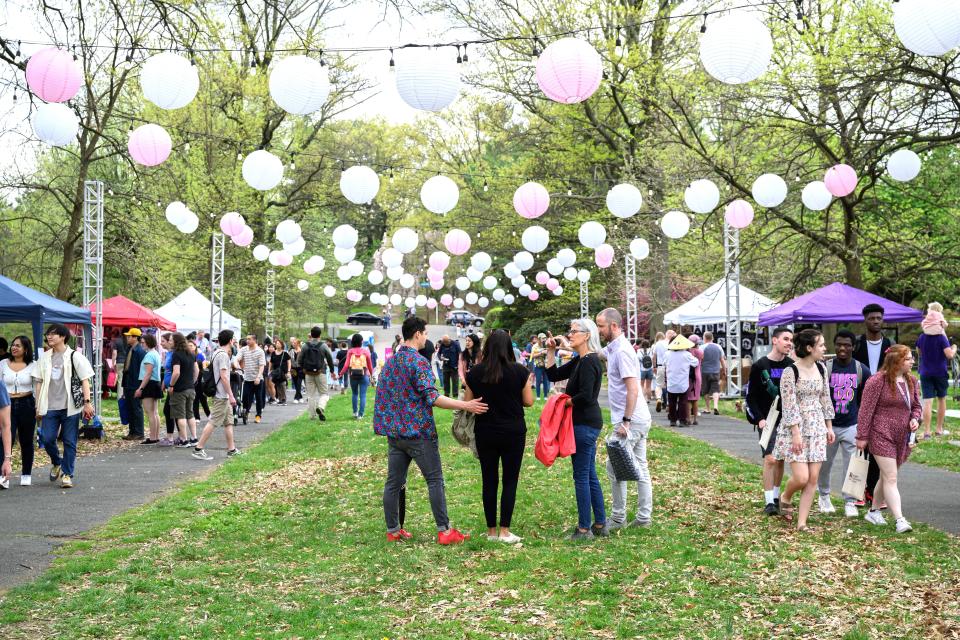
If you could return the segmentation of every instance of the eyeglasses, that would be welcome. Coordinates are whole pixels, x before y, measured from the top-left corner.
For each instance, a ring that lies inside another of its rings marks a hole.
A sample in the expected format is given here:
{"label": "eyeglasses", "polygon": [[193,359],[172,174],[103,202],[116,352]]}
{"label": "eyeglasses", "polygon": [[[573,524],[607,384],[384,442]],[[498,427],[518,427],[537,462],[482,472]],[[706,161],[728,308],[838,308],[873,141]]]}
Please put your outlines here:
{"label": "eyeglasses", "polygon": [[581,330],[573,329],[568,331],[566,335],[569,335],[577,333],[588,333],[587,331]]}

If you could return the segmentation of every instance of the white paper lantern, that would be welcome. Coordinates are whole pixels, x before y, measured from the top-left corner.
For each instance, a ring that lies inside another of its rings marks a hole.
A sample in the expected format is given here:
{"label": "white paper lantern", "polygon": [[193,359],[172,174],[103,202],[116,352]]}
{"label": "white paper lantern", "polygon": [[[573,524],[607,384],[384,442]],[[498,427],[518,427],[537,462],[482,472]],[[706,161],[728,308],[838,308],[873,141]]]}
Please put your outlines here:
{"label": "white paper lantern", "polygon": [[483,278],[483,272],[474,268],[475,267],[469,266],[466,271],[466,277],[472,282],[477,282]]}
{"label": "white paper lantern", "polygon": [[302,254],[305,250],[305,240],[301,237],[291,243],[287,243],[283,244],[284,250],[292,256],[297,256]]}
{"label": "white paper lantern", "polygon": [[828,208],[833,198],[823,181],[813,181],[805,186],[801,195],[801,199],[804,205],[809,209],[813,211],[820,211]]}
{"label": "white paper lantern", "polygon": [[374,199],[380,189],[380,179],[374,170],[364,165],[356,165],[348,168],[342,172],[340,179],[340,188],[343,195],[351,202],[355,204],[368,204]]}
{"label": "white paper lantern", "polygon": [[331,285],[326,285],[323,289],[324,295],[329,298],[336,295],[336,288]]}
{"label": "white paper lantern", "polygon": [[700,43],[700,57],[706,71],[717,80],[729,84],[739,84],[752,81],[764,73],[771,59],[773,50],[773,42],[769,29],[762,23],[748,14],[739,12],[711,21]]}
{"label": "white paper lantern", "polygon": [[506,292],[502,289],[498,288],[493,291],[493,296],[494,300],[498,301],[498,302],[503,300]]}
{"label": "white paper lantern", "polygon": [[274,63],[269,76],[269,93],[278,106],[287,112],[296,115],[307,115],[318,111],[328,98],[330,91],[330,83],[326,68],[318,61],[302,55],[296,55],[284,58]]}
{"label": "white paper lantern", "polygon": [[518,289],[518,293],[523,297],[527,297],[530,293],[532,291],[532,287],[528,284],[522,284]]}
{"label": "white paper lantern", "polygon": [[407,289],[413,288],[416,283],[414,276],[408,273],[403,274],[399,280],[399,284],[402,288]]}
{"label": "white paper lantern", "polygon": [[185,234],[193,233],[198,227],[199,223],[199,219],[197,215],[191,211],[187,210],[187,218],[177,227],[179,231]]}
{"label": "white paper lantern", "polygon": [[403,50],[397,57],[395,78],[397,91],[403,101],[413,108],[425,111],[438,112],[451,104],[458,96],[460,89],[460,74],[454,59],[447,49],[408,48]]}
{"label": "white paper lantern", "polygon": [[348,224],[342,224],[335,228],[332,234],[332,240],[335,247],[342,248],[352,248],[356,246],[358,239],[358,233],[355,228]]}
{"label": "white paper lantern", "polygon": [[245,158],[242,165],[242,176],[249,186],[260,191],[266,191],[274,188],[280,183],[283,177],[283,163],[276,155],[264,150],[256,150]]}
{"label": "white paper lantern", "polygon": [[576,254],[571,248],[564,248],[558,251],[556,258],[560,265],[565,268],[573,266],[576,262]]}
{"label": "white paper lantern", "polygon": [[552,275],[556,276],[561,274],[564,268],[557,258],[553,258],[547,262],[546,267],[547,272]]}
{"label": "white paper lantern", "polygon": [[173,201],[165,208],[165,219],[171,224],[175,226],[179,226],[188,219],[190,213],[185,204],[179,201]]}
{"label": "white paper lantern", "polygon": [[35,135],[42,142],[48,145],[60,147],[68,145],[75,140],[79,129],[79,120],[72,109],[61,103],[40,103],[37,107],[31,121]]}
{"label": "white paper lantern", "polygon": [[580,269],[577,273],[577,280],[582,283],[590,282],[591,273],[586,269]]}
{"label": "white paper lantern", "polygon": [[410,308],[415,307],[415,298],[409,296],[404,299],[404,306],[409,309]]}
{"label": "white paper lantern", "polygon": [[384,275],[381,271],[377,270],[371,270],[368,274],[368,280],[370,284],[376,286],[380,284],[384,281]]}
{"label": "white paper lantern", "polygon": [[522,286],[527,281],[523,275],[517,275],[511,279],[511,285],[517,288]]}
{"label": "white paper lantern", "polygon": [[275,266],[279,266],[279,257],[280,251],[272,250],[268,255],[268,260],[271,265]]}
{"label": "white paper lantern", "polygon": [[606,205],[609,211],[615,216],[619,218],[629,218],[639,212],[643,202],[642,195],[639,189],[633,185],[628,183],[623,183],[615,186],[609,190],[606,199]]}
{"label": "white paper lantern", "polygon": [[465,299],[466,303],[471,305],[476,304],[479,298],[478,294],[472,291],[471,291],[466,294]]}
{"label": "white paper lantern", "polygon": [[420,294],[415,297],[415,302],[416,306],[420,307],[424,307],[427,303],[427,298],[425,294]]}
{"label": "white paper lantern", "polygon": [[504,275],[508,278],[514,278],[521,275],[521,270],[516,266],[514,262],[510,262],[505,265],[503,269]]}
{"label": "white paper lantern", "polygon": [[563,277],[567,280],[572,281],[576,279],[578,275],[578,270],[574,267],[566,267],[563,273]]}
{"label": "white paper lantern", "polygon": [[557,286],[553,291],[554,295],[557,296],[561,295],[563,293],[563,289],[562,286]]}
{"label": "white paper lantern", "polygon": [[629,244],[630,253],[635,260],[643,260],[649,256],[649,244],[644,238],[636,238]]}
{"label": "white paper lantern", "polygon": [[489,304],[489,299],[486,297],[482,296],[477,300],[477,305],[481,308],[487,308]]}
{"label": "white paper lantern", "polygon": [[338,278],[342,281],[348,281],[353,277],[349,268],[347,265],[341,265],[336,272]]}
{"label": "white paper lantern", "polygon": [[549,243],[549,233],[545,228],[535,225],[524,230],[521,237],[521,243],[525,250],[532,253],[539,253],[545,250]]}
{"label": "white paper lantern", "polygon": [[307,280],[301,279],[297,281],[297,288],[301,291],[306,291],[309,287],[309,283]]}
{"label": "white paper lantern", "polygon": [[265,245],[261,244],[256,246],[253,250],[253,256],[257,261],[261,261],[267,260],[270,254],[270,249]]}
{"label": "white paper lantern", "polygon": [[786,198],[788,191],[788,187],[785,181],[779,175],[768,173],[760,176],[755,180],[752,186],[751,192],[755,201],[760,205],[764,207],[771,208],[779,206]]}
{"label": "white paper lantern", "polygon": [[419,243],[417,232],[409,227],[403,227],[396,230],[393,235],[392,240],[393,247],[404,254],[408,254],[415,250]]}
{"label": "white paper lantern", "polygon": [[464,304],[464,300],[460,298],[455,298],[453,301],[453,306],[458,309],[459,309],[463,308]]}
{"label": "white paper lantern", "polygon": [[518,269],[522,272],[529,270],[533,267],[535,260],[533,255],[527,251],[522,251],[514,254],[513,262]]}
{"label": "white paper lantern", "polygon": [[507,305],[511,305],[515,302],[515,298],[512,294],[506,293],[508,294],[505,294],[502,301]]}
{"label": "white paper lantern", "polygon": [[325,261],[321,256],[313,255],[305,261],[303,268],[306,274],[313,275],[322,270],[325,266]]}
{"label": "white paper lantern", "polygon": [[398,294],[395,293],[390,296],[389,301],[392,305],[397,306],[402,302],[402,297]]}
{"label": "white paper lantern", "polygon": [[926,56],[941,56],[960,44],[960,0],[902,0],[893,5],[893,21],[896,34],[905,48],[919,55]]}
{"label": "white paper lantern", "polygon": [[186,57],[170,52],[163,52],[151,56],[143,65],[140,75],[140,83],[145,98],[160,108],[169,110],[181,108],[189,104],[196,96],[199,86],[199,76],[197,70]]}
{"label": "white paper lantern", "polygon": [[470,286],[470,282],[468,278],[461,276],[456,279],[455,284],[456,288],[461,291],[466,291]]}
{"label": "white paper lantern", "polygon": [[492,257],[487,253],[482,251],[475,254],[471,257],[471,266],[475,269],[481,272],[484,272],[491,268],[492,264]]}
{"label": "white paper lantern", "polygon": [[353,260],[346,265],[348,271],[352,277],[356,277],[362,274],[364,269],[364,266],[362,262],[355,260]]}
{"label": "white paper lantern", "polygon": [[913,151],[906,149],[902,149],[893,153],[887,160],[887,170],[892,179],[902,182],[907,182],[912,180],[918,176],[922,166],[921,158]]}
{"label": "white paper lantern", "polygon": [[388,268],[397,267],[401,266],[403,261],[403,254],[398,249],[390,247],[384,250],[381,255],[381,261],[384,266]]}
{"label": "white paper lantern", "polygon": [[716,184],[709,180],[705,179],[700,179],[691,183],[684,193],[684,200],[687,207],[696,213],[706,214],[711,212],[718,206],[720,198],[720,193]]}
{"label": "white paper lantern", "polygon": [[356,249],[352,247],[351,248],[335,247],[334,252],[334,258],[341,264],[346,264],[353,260],[356,256]]}
{"label": "white paper lantern", "polygon": [[593,221],[588,221],[582,224],[578,232],[578,239],[583,246],[593,249],[596,249],[599,245],[603,244],[606,238],[606,230],[599,222]]}
{"label": "white paper lantern", "polygon": [[439,175],[430,178],[422,184],[420,195],[423,206],[433,213],[442,215],[447,213],[455,207],[459,198],[459,188],[455,182],[447,176]]}
{"label": "white paper lantern", "polygon": [[284,244],[292,243],[301,237],[302,231],[301,227],[297,222],[287,219],[279,223],[275,231],[275,235],[278,241]]}
{"label": "white paper lantern", "polygon": [[400,279],[404,274],[404,270],[402,266],[398,265],[398,266],[389,267],[386,271],[387,278],[392,281],[396,281]]}
{"label": "white paper lantern", "polygon": [[487,290],[493,290],[497,285],[497,280],[494,276],[490,275],[484,278],[482,283],[483,287]]}
{"label": "white paper lantern", "polygon": [[362,300],[363,296],[361,292],[357,290],[349,290],[346,294],[347,299],[352,302],[359,302]]}
{"label": "white paper lantern", "polygon": [[682,238],[688,233],[690,226],[690,221],[688,216],[684,213],[680,211],[670,211],[663,216],[660,221],[661,228],[665,236],[672,239],[678,239]]}

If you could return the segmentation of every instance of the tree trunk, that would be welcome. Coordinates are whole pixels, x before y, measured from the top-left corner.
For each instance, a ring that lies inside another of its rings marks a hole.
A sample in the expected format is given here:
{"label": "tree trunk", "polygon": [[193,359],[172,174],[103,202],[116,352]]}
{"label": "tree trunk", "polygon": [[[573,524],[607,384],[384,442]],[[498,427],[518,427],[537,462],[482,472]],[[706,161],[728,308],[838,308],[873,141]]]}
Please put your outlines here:
{"label": "tree trunk", "polygon": [[[60,271],[60,276],[55,296],[62,300],[71,302],[74,298],[73,278],[76,260],[82,259],[82,247],[83,235],[82,231],[84,200],[84,184],[87,178],[89,167],[89,162],[83,154],[80,161],[79,170],[70,216],[69,225],[64,240]],[[80,247],[79,253],[77,249],[78,243]]]}

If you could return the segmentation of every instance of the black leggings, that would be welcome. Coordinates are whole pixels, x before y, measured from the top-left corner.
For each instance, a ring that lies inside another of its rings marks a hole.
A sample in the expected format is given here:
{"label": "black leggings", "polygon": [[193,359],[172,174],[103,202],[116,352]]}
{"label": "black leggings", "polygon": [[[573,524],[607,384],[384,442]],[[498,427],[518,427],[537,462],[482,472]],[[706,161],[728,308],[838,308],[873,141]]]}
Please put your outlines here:
{"label": "black leggings", "polygon": [[172,392],[166,392],[163,407],[163,412],[167,434],[171,436],[174,432],[176,427],[176,422],[171,415],[170,405]]}
{"label": "black leggings", "polygon": [[503,486],[500,501],[500,513],[499,526],[509,528],[511,523],[519,477],[525,445],[525,433],[487,433],[481,430],[476,431],[476,444],[481,468],[482,482],[482,498],[487,528],[491,529],[497,527],[497,498],[501,461],[503,469],[502,475]]}
{"label": "black leggings", "polygon": [[292,369],[292,378],[294,386],[295,392],[295,400],[299,400],[303,397],[302,393],[303,385],[303,371],[299,369]]}
{"label": "black leggings", "polygon": [[193,404],[193,412],[195,419],[199,421],[201,419],[199,410],[201,405],[202,405],[206,418],[210,416],[210,410],[207,397],[204,393],[198,378],[198,383],[195,387],[195,396]]}
{"label": "black leggings", "polygon": [[[36,407],[34,397],[30,395],[25,397],[11,399],[11,446],[13,440],[18,440],[21,451],[22,475],[31,475],[34,459],[36,424]],[[4,459],[3,450],[0,446],[0,464]]]}

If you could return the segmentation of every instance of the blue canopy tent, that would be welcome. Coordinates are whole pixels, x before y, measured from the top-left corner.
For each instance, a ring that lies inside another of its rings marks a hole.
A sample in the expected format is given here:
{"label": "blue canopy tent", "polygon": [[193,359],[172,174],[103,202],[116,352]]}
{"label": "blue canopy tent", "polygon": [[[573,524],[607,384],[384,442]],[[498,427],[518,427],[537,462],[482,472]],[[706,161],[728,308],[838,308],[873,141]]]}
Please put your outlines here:
{"label": "blue canopy tent", "polygon": [[25,286],[0,274],[0,322],[24,322],[32,325],[34,348],[38,354],[43,345],[44,324],[57,322],[61,323],[82,325],[84,333],[84,344],[88,345],[93,344],[92,339],[91,315],[89,310],[68,303]]}

